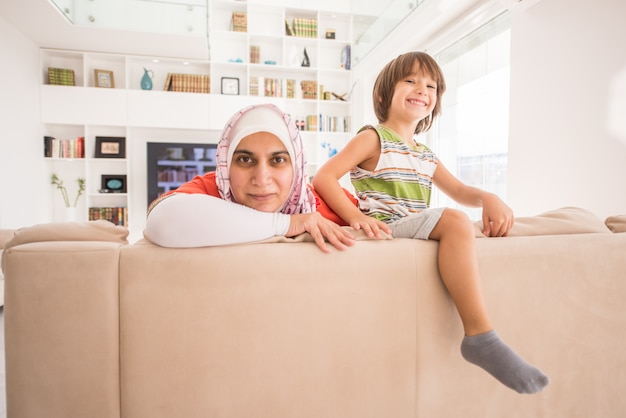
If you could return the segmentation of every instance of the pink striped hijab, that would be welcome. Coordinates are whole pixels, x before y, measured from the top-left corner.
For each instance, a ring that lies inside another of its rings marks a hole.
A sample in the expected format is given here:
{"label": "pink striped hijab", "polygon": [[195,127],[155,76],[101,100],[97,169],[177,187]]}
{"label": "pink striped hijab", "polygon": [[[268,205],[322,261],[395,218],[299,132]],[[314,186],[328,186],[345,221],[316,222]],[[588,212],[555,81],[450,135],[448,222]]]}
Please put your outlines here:
{"label": "pink striped hijab", "polygon": [[308,187],[308,181],[306,173],[306,163],[301,136],[290,116],[286,114],[273,104],[261,104],[246,107],[232,116],[223,129],[218,145],[216,155],[217,160],[216,175],[217,186],[221,197],[228,201],[235,202],[231,189],[229,174],[233,153],[243,138],[257,132],[269,132],[279,138],[285,145],[291,158],[294,175],[289,196],[278,212],[288,214],[310,213],[316,211],[315,197]]}

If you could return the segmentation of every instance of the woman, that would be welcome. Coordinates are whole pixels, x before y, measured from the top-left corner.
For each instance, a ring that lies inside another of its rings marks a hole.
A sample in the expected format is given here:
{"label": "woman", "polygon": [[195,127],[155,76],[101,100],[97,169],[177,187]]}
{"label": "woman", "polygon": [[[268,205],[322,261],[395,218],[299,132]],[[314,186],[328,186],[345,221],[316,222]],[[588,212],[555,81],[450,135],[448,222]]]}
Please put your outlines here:
{"label": "woman", "polygon": [[178,188],[161,196],[150,205],[144,234],[146,238],[158,245],[169,247],[200,247],[252,242],[276,236],[290,237],[309,232],[320,249],[325,252],[331,251],[326,242],[341,250],[354,244],[354,237],[338,224],[344,224],[325,204],[308,184],[305,167],[306,163],[300,134],[290,117],[271,103],[247,107],[233,115],[222,132],[217,151],[217,170],[197,177]]}

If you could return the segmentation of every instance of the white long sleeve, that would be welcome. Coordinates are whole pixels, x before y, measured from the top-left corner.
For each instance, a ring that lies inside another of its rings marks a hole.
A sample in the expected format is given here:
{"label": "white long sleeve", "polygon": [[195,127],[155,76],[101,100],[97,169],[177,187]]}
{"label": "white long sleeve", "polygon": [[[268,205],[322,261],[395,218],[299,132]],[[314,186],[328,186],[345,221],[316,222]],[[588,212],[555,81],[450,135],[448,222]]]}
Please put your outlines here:
{"label": "white long sleeve", "polygon": [[144,236],[155,244],[165,247],[182,248],[223,245],[252,242],[283,235],[288,231],[291,216],[280,213],[261,212],[220,198],[202,194],[175,194],[158,203],[148,215]]}

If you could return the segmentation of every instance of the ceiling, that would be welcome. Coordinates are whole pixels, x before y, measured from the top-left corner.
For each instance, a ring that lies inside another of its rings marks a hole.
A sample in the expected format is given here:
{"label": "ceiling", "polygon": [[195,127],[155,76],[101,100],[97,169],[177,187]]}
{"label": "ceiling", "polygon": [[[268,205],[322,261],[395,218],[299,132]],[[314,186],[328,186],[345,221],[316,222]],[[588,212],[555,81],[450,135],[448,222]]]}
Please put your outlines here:
{"label": "ceiling", "polygon": [[72,25],[49,0],[1,0],[0,5],[0,16],[40,47],[77,50],[172,57],[203,60],[208,59],[208,43],[206,37],[156,33],[125,30],[78,26]]}

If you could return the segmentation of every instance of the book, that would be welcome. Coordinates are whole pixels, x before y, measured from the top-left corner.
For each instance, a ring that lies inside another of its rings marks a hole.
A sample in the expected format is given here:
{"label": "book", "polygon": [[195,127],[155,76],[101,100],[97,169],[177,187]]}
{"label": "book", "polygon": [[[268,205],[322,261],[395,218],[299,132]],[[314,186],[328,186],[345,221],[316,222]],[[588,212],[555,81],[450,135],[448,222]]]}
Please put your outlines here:
{"label": "book", "polygon": [[301,84],[302,96],[303,99],[317,99],[317,81],[313,80],[304,80],[299,84]]}
{"label": "book", "polygon": [[59,139],[49,136],[44,136],[44,156],[48,158],[77,159],[85,158],[84,143],[84,137],[79,137],[76,139]]}
{"label": "book", "polygon": [[210,93],[210,75],[186,74],[168,73],[163,91],[183,92],[200,93]]}
{"label": "book", "polygon": [[231,21],[231,27],[233,31],[238,32],[247,32],[247,12],[243,12],[233,11]]}
{"label": "book", "polygon": [[350,70],[351,66],[351,49],[350,45],[346,45],[343,49],[341,53],[341,68],[343,68],[347,70]]}
{"label": "book", "polygon": [[126,207],[90,207],[88,210],[88,217],[90,221],[103,219],[108,221],[116,225],[121,226],[128,226],[128,212]]}
{"label": "book", "polygon": [[253,64],[259,64],[260,62],[260,46],[252,45],[250,47],[250,63]]}
{"label": "book", "polygon": [[286,82],[286,98],[288,98],[292,99],[296,98],[295,88],[295,84],[296,80],[294,79],[287,79]]}
{"label": "book", "polygon": [[51,85],[58,85],[75,86],[75,78],[74,71],[70,69],[48,67],[48,83]]}
{"label": "book", "polygon": [[289,23],[288,19],[285,19],[285,27],[286,35],[289,36],[294,36],[295,34],[291,24]]}
{"label": "book", "polygon": [[317,38],[317,26],[318,24],[316,19],[294,17],[292,25],[290,26],[288,21],[286,21],[286,31],[287,35],[292,36],[311,38]]}
{"label": "book", "polygon": [[252,96],[258,96],[259,94],[259,80],[258,76],[250,76],[249,81],[249,95]]}

